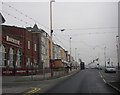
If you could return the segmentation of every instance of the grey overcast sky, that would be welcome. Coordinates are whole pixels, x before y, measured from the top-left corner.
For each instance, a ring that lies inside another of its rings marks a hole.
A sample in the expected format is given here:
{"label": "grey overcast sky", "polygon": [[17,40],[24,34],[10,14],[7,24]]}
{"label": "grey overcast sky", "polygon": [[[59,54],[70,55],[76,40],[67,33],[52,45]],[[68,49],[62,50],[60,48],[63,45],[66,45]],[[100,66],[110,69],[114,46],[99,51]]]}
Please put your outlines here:
{"label": "grey overcast sky", "polygon": [[[53,37],[54,42],[60,45],[65,49],[69,51],[69,36],[73,37],[72,38],[72,56],[75,57],[75,48],[77,48],[77,57],[81,58],[87,64],[93,60],[94,59],[98,57],[100,58],[100,64],[104,66],[104,48],[106,45],[106,54],[107,60],[109,57],[115,66],[117,63],[117,58],[116,39],[116,35],[118,35],[118,5],[117,0],[110,0],[116,2],[97,2],[97,0],[93,2],[79,2],[75,0],[74,2],[71,0],[73,2],[60,2],[60,0],[56,0],[53,4],[53,28],[54,32]],[[49,31],[49,4],[48,0],[45,2],[34,2],[34,0],[30,0],[29,2],[8,2],[10,0],[5,0],[6,2],[3,2],[2,7],[2,13],[6,20],[5,24],[9,25],[13,26],[11,25],[22,27],[26,27],[30,26],[32,27],[36,22],[39,27],[40,28],[44,29],[47,33],[51,33]],[[65,31],[61,33],[61,29],[65,29]]]}

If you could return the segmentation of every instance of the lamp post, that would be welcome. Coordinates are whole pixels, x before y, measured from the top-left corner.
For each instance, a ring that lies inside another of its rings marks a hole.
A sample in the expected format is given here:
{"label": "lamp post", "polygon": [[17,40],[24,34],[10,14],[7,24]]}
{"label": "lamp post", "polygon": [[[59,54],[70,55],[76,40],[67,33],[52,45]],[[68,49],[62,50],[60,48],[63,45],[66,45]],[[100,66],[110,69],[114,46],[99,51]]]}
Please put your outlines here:
{"label": "lamp post", "polygon": [[117,48],[117,52],[118,62],[118,71],[119,69],[119,39],[118,41],[119,36],[116,36],[116,40],[117,44],[116,43]]}
{"label": "lamp post", "polygon": [[72,37],[70,37],[70,43],[69,41],[70,45],[70,64],[71,62],[71,41]]}
{"label": "lamp post", "polygon": [[71,59],[71,41],[72,37],[70,37],[70,70],[72,70],[72,66]]}
{"label": "lamp post", "polygon": [[[69,45],[70,49],[70,65],[72,65],[71,62],[71,43],[72,37],[70,35],[66,35],[69,37],[69,43],[70,47]],[[61,32],[65,31],[65,29],[61,29]]]}
{"label": "lamp post", "polygon": [[106,45],[104,48],[104,52],[105,62],[105,68],[106,66]]}
{"label": "lamp post", "polygon": [[76,53],[77,49],[76,47],[75,49],[75,61],[77,61]]}
{"label": "lamp post", "polygon": [[77,60],[79,63],[79,56],[80,54],[78,52],[78,60]]}
{"label": "lamp post", "polygon": [[51,51],[50,49],[51,53],[51,62],[50,60],[51,68],[51,77],[53,77],[53,59],[52,61],[53,57],[53,50],[52,45],[53,47],[52,40],[52,35],[53,31],[52,26],[52,3],[56,1],[54,0],[50,0],[50,41]]}

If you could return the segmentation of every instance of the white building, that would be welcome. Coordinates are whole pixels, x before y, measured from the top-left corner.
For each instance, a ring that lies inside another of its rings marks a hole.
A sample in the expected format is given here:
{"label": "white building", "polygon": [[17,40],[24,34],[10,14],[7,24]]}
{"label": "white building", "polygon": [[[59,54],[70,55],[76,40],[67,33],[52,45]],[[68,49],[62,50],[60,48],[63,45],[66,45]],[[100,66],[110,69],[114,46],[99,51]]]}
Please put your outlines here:
{"label": "white building", "polygon": [[60,52],[60,46],[56,44],[53,44],[53,59],[61,59]]}
{"label": "white building", "polygon": [[45,68],[49,68],[50,67],[49,62],[49,35],[43,30],[40,31],[42,32],[41,39],[41,60],[44,64]]}

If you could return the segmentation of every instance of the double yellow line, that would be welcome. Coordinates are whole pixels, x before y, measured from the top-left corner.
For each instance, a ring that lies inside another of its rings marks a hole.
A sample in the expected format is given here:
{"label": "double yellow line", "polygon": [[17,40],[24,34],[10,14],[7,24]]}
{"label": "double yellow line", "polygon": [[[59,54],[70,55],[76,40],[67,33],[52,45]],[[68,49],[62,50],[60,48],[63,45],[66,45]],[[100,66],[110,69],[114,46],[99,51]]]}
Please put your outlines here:
{"label": "double yellow line", "polygon": [[41,89],[39,88],[34,88],[34,89],[24,94],[25,95],[30,95],[34,93],[35,93]]}

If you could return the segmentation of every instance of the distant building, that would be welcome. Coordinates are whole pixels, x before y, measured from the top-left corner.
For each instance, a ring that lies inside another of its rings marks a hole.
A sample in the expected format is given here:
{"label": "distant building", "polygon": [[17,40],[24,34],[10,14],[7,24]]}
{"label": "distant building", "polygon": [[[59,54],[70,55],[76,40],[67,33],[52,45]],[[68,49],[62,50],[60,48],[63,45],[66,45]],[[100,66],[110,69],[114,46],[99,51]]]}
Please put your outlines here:
{"label": "distant building", "polygon": [[[25,28],[30,32],[35,35],[37,35],[37,39],[38,37],[37,41],[37,45],[38,51],[37,50],[38,54],[37,52],[38,56],[38,59],[33,61],[36,61],[38,63],[38,67],[37,68],[41,69],[41,32],[37,25],[36,24],[32,27],[34,28],[30,27]],[[36,45],[35,46],[36,48]]]}
{"label": "distant building", "polygon": [[42,32],[41,35],[42,33],[41,38],[41,60],[44,64],[45,68],[50,68],[50,65],[49,61],[50,63],[49,54],[49,35],[43,30],[40,31]]}
{"label": "distant building", "polygon": [[65,51],[66,59],[67,63],[68,61],[68,51]]}
{"label": "distant building", "polygon": [[34,34],[30,31],[26,30],[28,29],[12,26],[2,25],[2,44],[0,46],[0,52],[2,55],[2,57],[0,57],[1,58],[0,61],[1,64],[0,65],[3,69],[2,68],[3,72],[2,70],[3,75],[25,75],[27,72],[27,74],[31,74],[35,73],[38,68],[38,35]]}
{"label": "distant building", "polygon": [[60,52],[60,45],[57,45],[56,43],[56,47],[57,55],[57,59],[61,59]]}
{"label": "distant building", "polygon": [[69,53],[67,57],[69,58],[67,58],[69,63],[70,63],[70,55]]}
{"label": "distant building", "polygon": [[56,44],[53,43],[53,59],[61,59],[60,52],[60,46]]}
{"label": "distant building", "polygon": [[68,64],[69,63],[65,60],[67,59],[66,56],[66,52],[61,46],[60,51],[61,58],[63,65],[63,67],[66,67]]}

